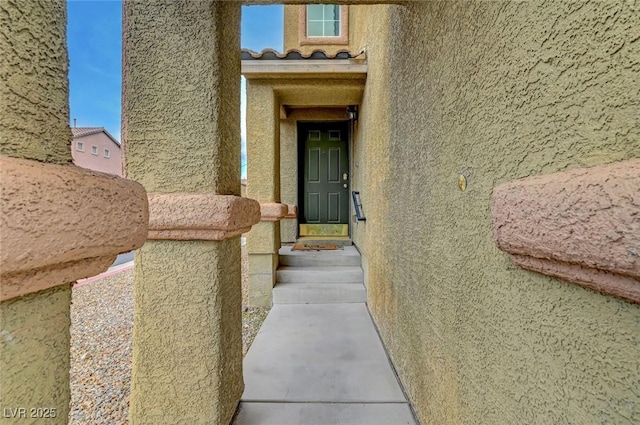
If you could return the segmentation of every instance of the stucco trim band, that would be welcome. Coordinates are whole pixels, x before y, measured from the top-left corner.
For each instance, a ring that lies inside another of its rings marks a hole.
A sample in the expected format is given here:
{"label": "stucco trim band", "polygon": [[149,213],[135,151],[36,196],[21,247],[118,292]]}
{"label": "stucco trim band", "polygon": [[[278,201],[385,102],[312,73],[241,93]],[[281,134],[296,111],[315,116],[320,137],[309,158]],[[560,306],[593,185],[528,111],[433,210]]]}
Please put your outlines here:
{"label": "stucco trim band", "polygon": [[282,220],[288,213],[288,205],[279,203],[260,203],[261,221],[276,222]]}
{"label": "stucco trim band", "polygon": [[147,238],[148,208],[145,190],[140,184],[121,178],[84,169],[71,164],[59,165],[2,156],[0,160],[1,199],[0,214],[0,230],[2,237],[0,254],[1,280],[0,300],[5,300],[39,291],[94,275],[106,270],[118,254],[139,248]]}
{"label": "stucco trim band", "polygon": [[282,218],[285,219],[296,219],[297,217],[297,206],[293,204],[285,204],[287,207],[287,214]]}
{"label": "stucco trim band", "polygon": [[492,210],[494,238],[498,247],[511,255],[515,263],[525,268],[552,276],[602,292],[640,303],[640,160],[630,160],[612,164],[528,178],[499,185],[494,189]]}
{"label": "stucco trim band", "polygon": [[260,205],[256,200],[230,195],[220,195],[213,193],[149,193],[149,204],[150,214],[148,239],[159,240],[223,240],[238,236],[249,231],[253,225],[260,221]]}

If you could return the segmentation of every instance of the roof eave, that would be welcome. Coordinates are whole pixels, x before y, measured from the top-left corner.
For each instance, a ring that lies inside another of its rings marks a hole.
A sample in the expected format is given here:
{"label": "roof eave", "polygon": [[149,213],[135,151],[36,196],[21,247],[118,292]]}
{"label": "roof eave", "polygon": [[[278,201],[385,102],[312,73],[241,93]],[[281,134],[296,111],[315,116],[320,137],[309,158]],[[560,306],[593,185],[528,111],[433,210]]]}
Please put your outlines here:
{"label": "roof eave", "polygon": [[278,79],[311,78],[317,77],[327,79],[366,79],[367,71],[367,65],[366,60],[360,59],[307,60],[242,60],[241,71],[242,75],[248,79]]}
{"label": "roof eave", "polygon": [[121,143],[116,140],[105,128],[98,128],[94,131],[92,131],[81,134],[76,135],[72,135],[72,139],[75,139],[93,135],[101,133],[105,133],[110,140],[117,146],[121,149]]}

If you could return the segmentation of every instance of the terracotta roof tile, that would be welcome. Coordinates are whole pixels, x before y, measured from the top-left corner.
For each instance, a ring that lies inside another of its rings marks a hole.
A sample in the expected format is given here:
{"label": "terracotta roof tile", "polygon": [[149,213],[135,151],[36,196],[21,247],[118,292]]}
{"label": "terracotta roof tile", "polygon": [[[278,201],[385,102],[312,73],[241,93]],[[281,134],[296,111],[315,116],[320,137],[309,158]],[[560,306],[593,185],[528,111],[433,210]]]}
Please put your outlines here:
{"label": "terracotta roof tile", "polygon": [[280,53],[273,49],[265,49],[260,52],[259,53],[248,49],[241,49],[241,59],[244,60],[326,60],[343,59],[364,58],[364,50],[354,53],[352,53],[346,49],[340,50],[333,54],[329,53],[322,49],[315,50],[308,54],[306,54],[296,49],[292,49],[282,53]]}

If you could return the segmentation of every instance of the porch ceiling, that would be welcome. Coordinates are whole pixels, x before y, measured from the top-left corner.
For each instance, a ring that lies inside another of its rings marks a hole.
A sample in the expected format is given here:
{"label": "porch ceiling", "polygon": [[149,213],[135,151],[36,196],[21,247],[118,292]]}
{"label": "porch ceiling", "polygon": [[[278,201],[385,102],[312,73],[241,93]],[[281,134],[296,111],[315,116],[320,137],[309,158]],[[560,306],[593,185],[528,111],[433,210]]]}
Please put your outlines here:
{"label": "porch ceiling", "polygon": [[295,107],[309,107],[320,106],[324,107],[341,106],[360,104],[364,90],[364,80],[326,80],[322,80],[306,81],[294,80],[286,83],[280,82],[274,85],[274,92],[277,94],[280,104]]}

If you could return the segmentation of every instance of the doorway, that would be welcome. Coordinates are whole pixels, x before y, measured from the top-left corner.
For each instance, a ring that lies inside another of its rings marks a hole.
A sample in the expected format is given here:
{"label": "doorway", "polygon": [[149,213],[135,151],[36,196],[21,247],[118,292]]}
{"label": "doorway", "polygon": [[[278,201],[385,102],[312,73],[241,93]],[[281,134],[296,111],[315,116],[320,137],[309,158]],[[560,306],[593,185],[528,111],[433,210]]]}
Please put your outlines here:
{"label": "doorway", "polygon": [[316,122],[298,122],[299,173],[299,236],[336,236],[345,237],[349,236],[349,150],[349,121],[336,121],[332,122],[318,121]]}

